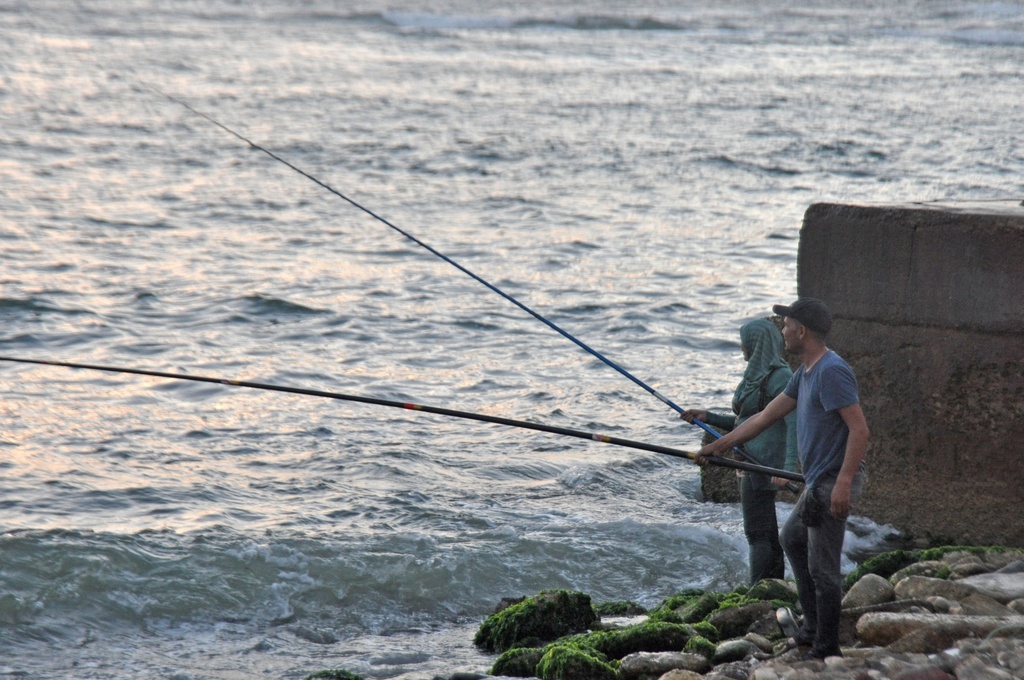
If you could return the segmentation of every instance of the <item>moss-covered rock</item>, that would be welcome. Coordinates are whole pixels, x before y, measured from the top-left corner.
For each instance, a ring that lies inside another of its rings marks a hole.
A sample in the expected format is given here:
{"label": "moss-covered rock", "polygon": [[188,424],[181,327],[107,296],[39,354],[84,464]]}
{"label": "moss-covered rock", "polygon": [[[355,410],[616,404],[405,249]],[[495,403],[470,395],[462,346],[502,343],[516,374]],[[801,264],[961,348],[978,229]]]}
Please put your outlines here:
{"label": "moss-covered rock", "polygon": [[681,594],[667,600],[650,614],[652,619],[672,623],[695,623],[705,619],[707,615],[719,607],[719,595],[712,592],[698,592],[692,595],[685,595]]}
{"label": "moss-covered rock", "polygon": [[866,574],[871,573],[888,579],[901,570],[919,562],[940,561],[949,553],[964,553],[977,556],[988,561],[995,554],[1008,551],[1013,549],[996,546],[992,547],[960,546],[951,545],[921,550],[898,550],[882,553],[866,560],[844,578],[844,589],[848,590],[855,583]]}
{"label": "moss-covered rock", "polygon": [[784,602],[788,604],[792,604],[798,602],[798,592],[794,582],[781,579],[763,579],[759,581],[747,591],[746,595],[749,599],[778,602]]}
{"label": "moss-covered rock", "polygon": [[535,647],[562,637],[587,630],[592,623],[598,619],[592,605],[590,596],[584,593],[560,590],[541,592],[488,617],[478,630],[474,640],[475,645],[489,652],[502,652],[517,647]]}
{"label": "moss-covered rock", "polygon": [[734,604],[722,607],[710,615],[708,621],[718,629],[722,638],[727,639],[734,637],[740,637],[746,634],[751,625],[767,616],[773,616],[776,608],[771,602],[756,600],[740,604]]}
{"label": "moss-covered rock", "polygon": [[915,555],[918,551],[894,550],[870,557],[848,574],[844,580],[844,589],[847,590],[862,577],[870,573],[888,579],[899,570],[907,567],[916,562]]}
{"label": "moss-covered rock", "polygon": [[634,616],[639,616],[647,614],[647,609],[637,603],[630,601],[603,602],[595,606],[595,610],[599,617]]}
{"label": "moss-covered rock", "polygon": [[716,644],[707,638],[700,635],[693,635],[687,642],[683,651],[704,656],[705,658],[710,659],[714,656],[717,648]]}
{"label": "moss-covered rock", "polygon": [[620,659],[630,654],[641,652],[659,652],[682,651],[689,639],[695,634],[691,626],[650,620],[620,631],[597,633],[580,637],[587,638],[584,643],[603,654],[610,659]]}
{"label": "moss-covered rock", "polygon": [[514,648],[503,653],[495,662],[490,670],[490,674],[495,676],[518,677],[530,678],[536,676],[536,668],[545,652],[543,648]]}
{"label": "moss-covered rock", "polygon": [[322,670],[306,676],[302,680],[365,680],[362,676],[344,670],[336,669],[331,669],[327,670]]}
{"label": "moss-covered rock", "polygon": [[693,589],[690,589],[676,594],[668,598],[656,607],[650,613],[650,617],[655,620],[659,620],[674,623],[683,623],[682,617],[677,613],[695,601],[705,596],[705,591]]}
{"label": "moss-covered rock", "polygon": [[714,625],[708,622],[704,621],[692,625],[695,634],[704,637],[713,642],[718,642],[721,638],[720,632]]}
{"label": "moss-covered rock", "polygon": [[616,669],[598,654],[591,650],[574,645],[562,645],[556,644],[549,647],[536,667],[536,676],[545,680],[617,680],[618,676]]}

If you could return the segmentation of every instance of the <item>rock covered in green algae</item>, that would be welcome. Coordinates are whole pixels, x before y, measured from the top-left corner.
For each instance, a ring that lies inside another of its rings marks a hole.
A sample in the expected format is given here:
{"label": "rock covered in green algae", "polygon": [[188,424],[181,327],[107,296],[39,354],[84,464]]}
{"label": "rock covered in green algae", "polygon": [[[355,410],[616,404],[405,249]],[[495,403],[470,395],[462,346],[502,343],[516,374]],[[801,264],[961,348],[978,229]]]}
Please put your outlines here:
{"label": "rock covered in green algae", "polygon": [[[952,557],[954,562],[962,560],[966,556],[972,556],[994,568],[1002,567],[1012,561],[1021,559],[1024,555],[1021,549],[1001,546],[984,547],[974,546],[942,546],[920,550],[894,550],[871,557],[861,564],[844,579],[844,589],[848,589],[865,575],[871,573],[889,579],[902,570],[915,565],[914,570],[930,569],[934,566],[927,563],[945,562],[947,557]],[[940,577],[948,577],[948,571],[944,574],[937,573],[919,574]],[[938,565],[936,569],[941,569],[943,565]],[[946,564],[947,570],[951,566]]]}
{"label": "rock covered in green algae", "polygon": [[717,645],[707,638],[700,635],[695,635],[687,641],[683,651],[704,656],[705,658],[710,659],[714,656],[717,649]]}
{"label": "rock covered in green algae", "polygon": [[491,652],[503,652],[516,647],[535,647],[546,642],[587,630],[598,618],[588,594],[561,590],[552,590],[539,593],[488,617],[478,631],[474,639],[474,644],[484,650]]}
{"label": "rock covered in green algae", "polygon": [[615,601],[613,602],[606,602],[595,605],[595,610],[599,617],[603,618],[610,617],[619,617],[638,616],[647,614],[647,609],[637,603],[630,601]]}
{"label": "rock covered in green algae", "polygon": [[535,677],[537,667],[545,653],[545,648],[513,648],[503,653],[495,662],[490,671],[490,675],[509,677],[523,677],[528,678]]}
{"label": "rock covered in green algae", "polygon": [[582,647],[556,644],[550,646],[538,664],[535,671],[536,676],[544,680],[617,680],[618,676],[617,670],[607,662],[607,658],[595,650]]}
{"label": "rock covered in green algae", "polygon": [[[769,611],[779,602],[789,602],[795,598],[795,589],[784,581],[776,584],[764,584],[755,590],[742,586],[729,593],[706,593],[702,591],[686,591],[669,598],[658,607],[647,620],[620,630],[596,630],[586,633],[561,637],[538,651],[534,642],[506,652],[494,663],[491,674],[518,677],[536,676],[548,680],[573,680],[577,677],[615,678],[618,662],[627,656],[639,653],[685,652],[711,658],[716,652],[716,642],[722,637],[717,628],[706,620],[698,620],[691,624],[681,623],[679,611],[686,610],[688,619],[700,611],[704,619],[716,615],[725,620],[734,612],[742,613],[753,605],[760,610]],[[482,641],[493,632],[501,615],[492,615],[478,633],[477,640]],[[515,614],[515,607],[531,607],[531,597],[504,611]]]}

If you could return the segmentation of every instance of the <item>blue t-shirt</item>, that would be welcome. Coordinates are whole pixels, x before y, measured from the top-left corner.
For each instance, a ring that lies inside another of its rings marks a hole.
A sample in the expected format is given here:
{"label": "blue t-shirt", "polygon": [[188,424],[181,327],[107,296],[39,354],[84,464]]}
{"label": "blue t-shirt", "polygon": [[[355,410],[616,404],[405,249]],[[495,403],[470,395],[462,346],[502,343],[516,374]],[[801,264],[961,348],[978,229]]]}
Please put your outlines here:
{"label": "blue t-shirt", "polygon": [[793,375],[784,391],[786,395],[797,401],[797,448],[806,484],[812,488],[820,478],[837,475],[844,461],[849,430],[839,413],[840,409],[859,403],[856,379],[851,368],[839,355],[830,350],[808,371],[803,365]]}

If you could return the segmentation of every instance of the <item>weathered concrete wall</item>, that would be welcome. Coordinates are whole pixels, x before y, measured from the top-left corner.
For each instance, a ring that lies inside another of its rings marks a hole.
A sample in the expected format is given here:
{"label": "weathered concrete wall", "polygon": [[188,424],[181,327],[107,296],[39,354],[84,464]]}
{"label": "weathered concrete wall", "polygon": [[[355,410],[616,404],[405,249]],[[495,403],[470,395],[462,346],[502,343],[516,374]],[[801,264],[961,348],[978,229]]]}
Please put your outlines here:
{"label": "weathered concrete wall", "polygon": [[858,376],[863,407],[873,434],[869,450],[869,483],[856,511],[916,536],[952,542],[1024,546],[1024,209],[1018,200],[976,203],[932,203],[878,206],[814,204],[805,213],[798,255],[798,294],[821,298],[835,315],[828,345],[849,361]]}

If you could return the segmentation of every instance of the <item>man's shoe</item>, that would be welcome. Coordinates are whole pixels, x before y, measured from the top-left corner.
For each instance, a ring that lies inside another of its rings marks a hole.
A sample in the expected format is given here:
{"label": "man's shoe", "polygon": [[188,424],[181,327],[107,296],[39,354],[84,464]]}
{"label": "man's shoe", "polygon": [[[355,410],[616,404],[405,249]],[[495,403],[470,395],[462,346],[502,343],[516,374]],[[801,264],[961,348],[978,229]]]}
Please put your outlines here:
{"label": "man's shoe", "polygon": [[788,638],[797,638],[800,634],[800,627],[792,611],[787,607],[781,607],[776,612],[776,618],[780,631]]}

